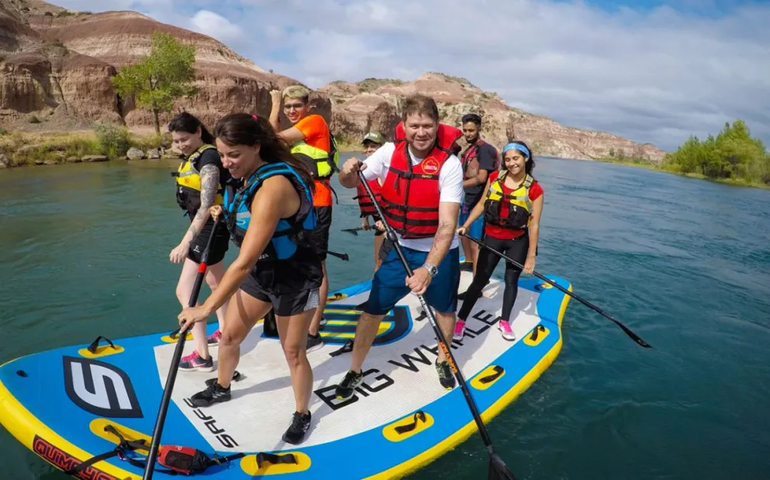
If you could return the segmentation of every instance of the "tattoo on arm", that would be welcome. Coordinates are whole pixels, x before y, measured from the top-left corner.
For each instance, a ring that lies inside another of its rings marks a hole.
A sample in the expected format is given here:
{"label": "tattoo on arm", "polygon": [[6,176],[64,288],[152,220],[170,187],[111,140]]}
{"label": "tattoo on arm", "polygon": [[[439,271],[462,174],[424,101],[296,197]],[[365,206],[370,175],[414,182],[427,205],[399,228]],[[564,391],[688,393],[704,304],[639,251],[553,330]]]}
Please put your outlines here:
{"label": "tattoo on arm", "polygon": [[202,229],[209,215],[208,210],[214,203],[217,193],[219,182],[219,170],[215,165],[211,164],[204,165],[200,171],[201,183],[201,204],[188,230],[188,234],[194,239]]}
{"label": "tattoo on arm", "polygon": [[450,223],[441,222],[437,231],[434,237],[434,240],[428,256],[432,261],[434,257],[438,257],[437,264],[441,261],[447,253],[454,237],[454,228]]}

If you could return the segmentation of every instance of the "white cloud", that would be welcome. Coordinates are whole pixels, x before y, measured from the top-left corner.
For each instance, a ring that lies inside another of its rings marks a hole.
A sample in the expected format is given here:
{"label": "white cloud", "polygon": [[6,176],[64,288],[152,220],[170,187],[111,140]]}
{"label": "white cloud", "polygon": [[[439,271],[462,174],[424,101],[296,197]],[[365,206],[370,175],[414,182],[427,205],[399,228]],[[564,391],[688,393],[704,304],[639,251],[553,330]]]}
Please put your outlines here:
{"label": "white cloud", "polygon": [[235,43],[243,41],[245,35],[243,29],[236,24],[232,23],[227,19],[213,12],[206,10],[200,10],[195,14],[191,20],[194,30],[224,42],[233,42]]}
{"label": "white cloud", "polygon": [[[770,120],[765,112],[770,108],[770,32],[762,26],[770,23],[770,5],[746,5],[718,18],[686,16],[667,6],[644,12],[622,7],[610,12],[581,3],[498,0],[472,4],[458,0],[402,0],[349,2],[327,0],[319,4],[310,0],[302,4],[314,27],[291,36],[285,46],[295,57],[284,65],[285,72],[316,87],[335,79],[355,80],[375,76],[404,78],[407,72],[416,72],[407,78],[432,70],[465,77],[480,87],[500,93],[510,105],[551,117],[566,125],[605,130],[671,150],[691,133],[701,136],[717,132],[725,122],[743,117],[756,134],[770,141]],[[296,9],[274,5],[269,14],[272,25],[297,23]],[[250,52],[243,52],[267,68],[274,68],[262,45],[256,44]]]}

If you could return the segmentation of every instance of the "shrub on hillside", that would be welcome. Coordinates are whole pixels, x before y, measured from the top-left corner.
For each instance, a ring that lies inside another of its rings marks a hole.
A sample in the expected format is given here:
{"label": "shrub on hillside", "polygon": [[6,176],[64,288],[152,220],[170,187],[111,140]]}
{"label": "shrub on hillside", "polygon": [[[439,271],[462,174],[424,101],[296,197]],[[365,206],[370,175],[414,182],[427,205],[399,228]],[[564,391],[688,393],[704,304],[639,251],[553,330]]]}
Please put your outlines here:
{"label": "shrub on hillside", "polygon": [[106,155],[111,158],[123,157],[131,146],[131,139],[129,130],[125,127],[113,124],[101,122],[95,122],[94,129],[96,135],[98,148],[101,154]]}

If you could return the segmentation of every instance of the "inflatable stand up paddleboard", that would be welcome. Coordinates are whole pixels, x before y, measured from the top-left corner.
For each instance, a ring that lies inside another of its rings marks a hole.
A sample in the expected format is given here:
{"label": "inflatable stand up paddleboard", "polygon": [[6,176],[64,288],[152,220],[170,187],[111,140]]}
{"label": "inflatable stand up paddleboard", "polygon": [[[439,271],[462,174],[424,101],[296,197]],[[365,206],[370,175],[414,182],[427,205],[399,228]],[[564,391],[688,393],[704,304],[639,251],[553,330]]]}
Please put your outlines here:
{"label": "inflatable stand up paddleboard", "polygon": [[[278,340],[265,335],[260,321],[241,345],[240,378],[232,383],[232,400],[205,408],[194,407],[188,399],[217,373],[179,371],[160,444],[193,447],[214,458],[243,453],[243,457],[212,466],[197,476],[220,480],[236,480],[275,476],[281,480],[326,479],[398,478],[427,464],[478,431],[459,386],[448,392],[439,385],[435,364],[437,352],[433,331],[415,296],[409,294],[384,318],[364,366],[365,383],[346,401],[338,401],[333,393],[351,365],[348,341],[353,339],[361,303],[367,300],[371,281],[333,292],[325,311],[324,346],[307,354],[315,375],[311,400],[312,424],[302,445],[286,445],[280,439],[291,421],[295,406],[287,365]],[[176,341],[165,333],[100,341],[91,350],[87,344],[55,349],[15,359],[0,367],[0,422],[24,445],[50,464],[66,471],[95,456],[113,451],[123,437],[128,443],[143,439],[149,445]],[[561,321],[570,297],[539,279],[522,279],[511,322],[518,340],[507,342],[496,328],[504,287],[502,281],[492,278],[468,320],[465,337],[451,346],[485,422],[496,416],[548,368],[562,348]],[[124,457],[141,461],[148,452],[130,449],[127,454],[99,460],[76,474],[78,478],[95,480],[142,479],[143,469]],[[465,291],[472,280],[470,272],[462,272],[460,292]],[[566,289],[572,289],[568,281],[557,277],[548,277]],[[171,478],[158,464],[154,479]],[[192,341],[185,346],[185,354],[193,350]],[[217,348],[210,349],[216,364]]]}

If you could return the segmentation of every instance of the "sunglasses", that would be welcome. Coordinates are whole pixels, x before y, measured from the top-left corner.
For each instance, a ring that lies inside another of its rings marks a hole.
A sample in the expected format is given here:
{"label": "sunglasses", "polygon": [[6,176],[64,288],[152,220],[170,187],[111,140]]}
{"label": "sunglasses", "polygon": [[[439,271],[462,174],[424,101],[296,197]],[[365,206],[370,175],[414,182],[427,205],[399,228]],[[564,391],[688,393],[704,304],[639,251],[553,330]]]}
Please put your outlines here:
{"label": "sunglasses", "polygon": [[298,110],[304,107],[306,105],[302,103],[292,103],[290,104],[284,104],[283,108],[285,109],[283,110],[290,110],[295,109],[293,110]]}

